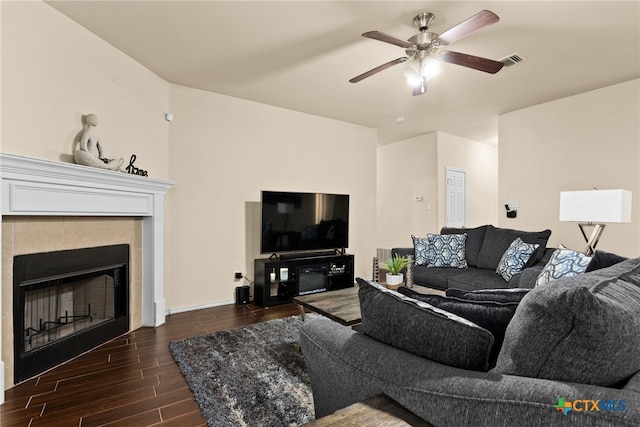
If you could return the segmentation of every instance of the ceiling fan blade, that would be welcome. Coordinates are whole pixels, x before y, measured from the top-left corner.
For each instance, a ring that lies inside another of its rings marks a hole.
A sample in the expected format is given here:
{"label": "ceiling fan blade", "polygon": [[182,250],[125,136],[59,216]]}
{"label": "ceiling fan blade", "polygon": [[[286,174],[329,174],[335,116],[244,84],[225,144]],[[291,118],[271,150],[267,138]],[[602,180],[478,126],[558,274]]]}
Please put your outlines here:
{"label": "ceiling fan blade", "polygon": [[364,79],[373,75],[390,67],[404,62],[409,58],[406,57],[402,57],[388,62],[372,69],[349,80],[352,83],[356,83]]}
{"label": "ceiling fan blade", "polygon": [[392,44],[406,49],[414,46],[414,44],[404,40],[399,39],[393,36],[377,31],[370,31],[362,34],[363,37],[365,37],[376,40]]}
{"label": "ceiling fan blade", "polygon": [[463,38],[471,33],[484,27],[495,23],[499,21],[499,17],[493,12],[487,10],[483,10],[459,24],[451,28],[438,36],[432,43],[437,46],[445,46]]}
{"label": "ceiling fan blade", "polygon": [[450,51],[446,51],[441,57],[442,61],[489,73],[494,74],[501,70],[504,65],[502,62],[480,57],[462,53]]}

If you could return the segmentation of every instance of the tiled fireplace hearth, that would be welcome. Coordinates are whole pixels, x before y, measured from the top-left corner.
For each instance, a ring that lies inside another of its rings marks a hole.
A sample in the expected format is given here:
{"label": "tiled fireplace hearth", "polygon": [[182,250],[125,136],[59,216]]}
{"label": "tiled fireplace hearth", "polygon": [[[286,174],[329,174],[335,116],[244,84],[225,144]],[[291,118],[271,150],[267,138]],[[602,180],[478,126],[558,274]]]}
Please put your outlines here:
{"label": "tiled fireplace hearth", "polygon": [[127,244],[130,249],[129,293],[130,327],[158,326],[165,322],[164,279],[164,197],[173,182],[103,170],[71,164],[36,159],[0,153],[2,232],[2,302],[0,309],[2,328],[0,380],[4,386],[0,391],[0,403],[4,402],[4,390],[13,386],[13,262],[14,256],[36,253],[120,244]]}

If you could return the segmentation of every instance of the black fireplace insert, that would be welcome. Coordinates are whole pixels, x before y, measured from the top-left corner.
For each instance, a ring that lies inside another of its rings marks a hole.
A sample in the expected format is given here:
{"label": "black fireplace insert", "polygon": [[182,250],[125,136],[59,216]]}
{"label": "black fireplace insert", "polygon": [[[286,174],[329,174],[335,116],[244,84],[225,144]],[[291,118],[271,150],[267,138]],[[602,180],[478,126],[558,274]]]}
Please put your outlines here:
{"label": "black fireplace insert", "polygon": [[13,276],[14,280],[13,312],[14,328],[14,378],[16,383],[26,380],[129,331],[129,244],[116,245],[14,256]]}

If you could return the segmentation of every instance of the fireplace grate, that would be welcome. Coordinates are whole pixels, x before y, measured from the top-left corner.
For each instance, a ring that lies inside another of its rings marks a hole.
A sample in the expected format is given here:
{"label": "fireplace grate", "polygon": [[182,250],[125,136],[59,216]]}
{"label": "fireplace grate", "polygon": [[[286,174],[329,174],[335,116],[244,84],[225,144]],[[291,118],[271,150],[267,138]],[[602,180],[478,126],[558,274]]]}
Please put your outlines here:
{"label": "fireplace grate", "polygon": [[[65,309],[65,314],[54,321],[44,321],[41,317],[39,320],[39,327],[36,329],[30,326],[25,329],[25,334],[28,339],[28,343],[30,347],[30,350],[34,349],[33,344],[33,340],[46,335],[47,337],[47,342],[52,340],[51,338],[52,332],[57,332],[63,328],[79,320],[87,320],[92,323],[93,317],[91,314],[91,304],[88,304],[87,310],[87,314],[81,315],[69,315]],[[59,336],[63,334],[58,333],[55,335]]]}

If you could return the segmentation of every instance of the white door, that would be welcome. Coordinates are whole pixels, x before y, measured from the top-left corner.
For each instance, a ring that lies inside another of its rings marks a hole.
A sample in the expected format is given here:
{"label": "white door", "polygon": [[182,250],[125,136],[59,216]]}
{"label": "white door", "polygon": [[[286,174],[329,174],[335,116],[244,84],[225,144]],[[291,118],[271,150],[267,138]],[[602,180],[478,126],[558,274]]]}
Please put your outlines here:
{"label": "white door", "polygon": [[446,168],[446,201],[445,205],[446,213],[446,218],[445,225],[448,227],[464,227],[466,216],[466,172],[462,170],[450,168]]}

